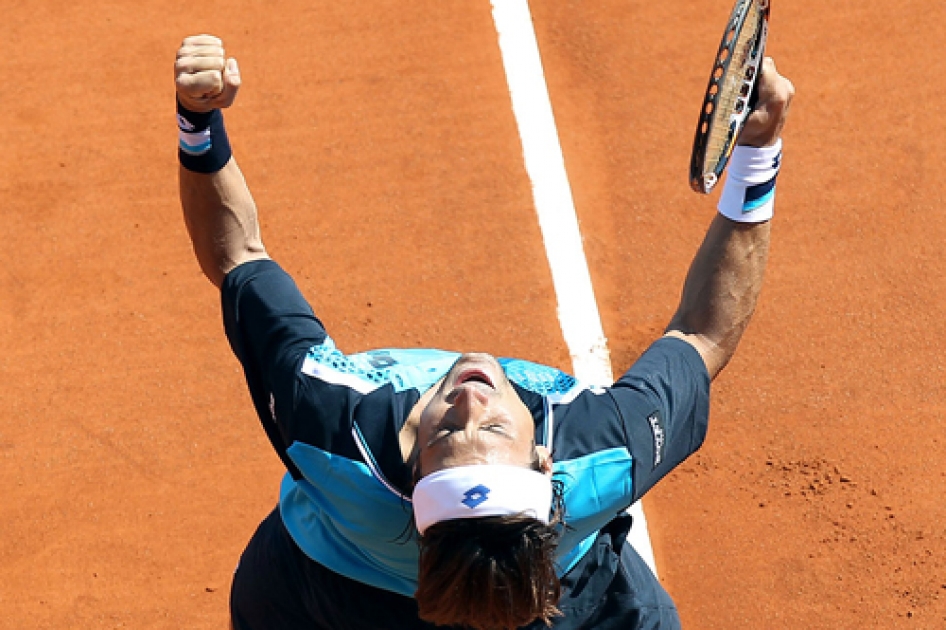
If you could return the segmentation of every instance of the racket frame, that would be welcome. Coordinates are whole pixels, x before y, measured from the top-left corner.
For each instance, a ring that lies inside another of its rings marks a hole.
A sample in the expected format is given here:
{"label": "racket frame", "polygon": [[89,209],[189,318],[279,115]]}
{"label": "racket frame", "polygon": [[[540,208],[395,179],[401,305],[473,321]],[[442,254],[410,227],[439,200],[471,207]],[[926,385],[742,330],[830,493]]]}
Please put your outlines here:
{"label": "racket frame", "polygon": [[[754,108],[757,95],[757,80],[760,73],[768,31],[770,0],[737,0],[724,32],[709,81],[702,106],[691,155],[690,176],[690,186],[695,192],[709,194],[719,181],[728,163],[742,127]],[[733,105],[733,110],[727,114],[717,111],[722,91],[730,77],[731,65],[742,31],[745,27],[753,3],[759,4],[760,34],[752,44],[743,75],[736,83],[737,92]],[[705,163],[709,140],[718,124],[727,124],[728,132],[718,163],[711,167]]]}

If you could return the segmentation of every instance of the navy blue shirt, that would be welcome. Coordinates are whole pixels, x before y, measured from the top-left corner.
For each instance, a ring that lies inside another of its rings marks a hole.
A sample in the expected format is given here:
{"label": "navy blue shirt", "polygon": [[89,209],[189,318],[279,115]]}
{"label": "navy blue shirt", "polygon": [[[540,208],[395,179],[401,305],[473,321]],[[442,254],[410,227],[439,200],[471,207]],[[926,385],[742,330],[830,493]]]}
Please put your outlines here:
{"label": "navy blue shirt", "polygon": [[[290,277],[272,260],[243,264],[228,275],[222,289],[224,323],[232,348],[243,365],[251,396],[266,433],[288,470],[280,491],[280,512],[288,532],[306,556],[341,575],[410,597],[416,590],[418,549],[402,535],[411,522],[411,471],[402,458],[398,436],[414,405],[451,367],[460,354],[436,350],[380,350],[348,355],[339,351]],[[564,483],[567,527],[563,532],[556,561],[563,576],[593,547],[597,533],[701,445],[707,429],[709,378],[701,357],[687,342],[667,337],[657,340],[611,388],[590,388],[560,370],[516,359],[498,360],[535,419],[535,442],[552,448],[555,476]]]}

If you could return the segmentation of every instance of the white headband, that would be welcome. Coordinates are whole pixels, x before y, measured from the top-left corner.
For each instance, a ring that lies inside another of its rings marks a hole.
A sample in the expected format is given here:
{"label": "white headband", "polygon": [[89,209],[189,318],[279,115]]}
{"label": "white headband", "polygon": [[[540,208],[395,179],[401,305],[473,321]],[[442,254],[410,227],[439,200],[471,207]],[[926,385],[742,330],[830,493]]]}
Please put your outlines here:
{"label": "white headband", "polygon": [[416,485],[412,497],[416,525],[421,535],[431,525],[445,520],[503,515],[524,514],[547,524],[552,503],[552,485],[550,476],[528,468],[509,465],[480,464],[447,468],[423,477]]}

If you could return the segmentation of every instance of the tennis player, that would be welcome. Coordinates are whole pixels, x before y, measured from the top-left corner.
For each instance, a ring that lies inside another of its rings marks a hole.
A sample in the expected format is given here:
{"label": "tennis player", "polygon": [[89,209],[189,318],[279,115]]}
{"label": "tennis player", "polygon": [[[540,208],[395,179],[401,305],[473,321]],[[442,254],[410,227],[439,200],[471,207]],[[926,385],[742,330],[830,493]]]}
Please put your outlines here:
{"label": "tennis player", "polygon": [[277,508],[258,527],[241,558],[231,590],[231,621],[235,630],[412,629],[453,626],[483,629],[542,628],[679,628],[679,619],[671,599],[625,539],[632,521],[624,510],[701,445],[707,428],[710,382],[729,361],[756,305],[766,261],[781,143],[779,137],[794,87],[766,60],[758,110],[751,118],[730,166],[731,173],[716,216],[689,270],[678,310],[666,330],[612,387],[593,390],[558,370],[520,360],[432,350],[380,350],[348,355],[339,350],[290,277],[268,256],[261,239],[256,206],[230,148],[220,111],[233,103],[241,82],[239,69],[215,36],[185,38],[176,60],[181,202],[196,256],[204,273],[221,291],[225,332],[243,368],[255,408],[272,444],[287,468]]}

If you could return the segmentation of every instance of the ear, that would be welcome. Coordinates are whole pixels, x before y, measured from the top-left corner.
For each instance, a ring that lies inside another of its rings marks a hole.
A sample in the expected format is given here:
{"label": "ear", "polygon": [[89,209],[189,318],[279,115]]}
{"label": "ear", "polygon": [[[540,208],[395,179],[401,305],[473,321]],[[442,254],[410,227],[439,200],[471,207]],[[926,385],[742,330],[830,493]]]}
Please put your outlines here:
{"label": "ear", "polygon": [[538,445],[535,448],[538,454],[541,468],[543,473],[547,475],[551,475],[553,471],[553,462],[550,450],[546,446]]}

